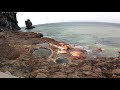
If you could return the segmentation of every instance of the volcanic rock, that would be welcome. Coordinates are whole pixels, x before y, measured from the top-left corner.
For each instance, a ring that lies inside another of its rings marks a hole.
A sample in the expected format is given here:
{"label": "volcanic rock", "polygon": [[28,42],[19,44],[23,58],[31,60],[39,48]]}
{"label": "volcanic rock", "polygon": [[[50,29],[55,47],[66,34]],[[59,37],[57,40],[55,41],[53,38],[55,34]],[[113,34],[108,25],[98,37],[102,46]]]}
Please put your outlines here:
{"label": "volcanic rock", "polygon": [[8,30],[15,31],[22,29],[18,26],[18,22],[16,17],[16,13],[14,12],[9,13],[5,12],[7,13],[3,12],[0,12],[0,26],[3,26],[3,28],[8,28],[6,29],[2,29],[1,27],[0,31]]}

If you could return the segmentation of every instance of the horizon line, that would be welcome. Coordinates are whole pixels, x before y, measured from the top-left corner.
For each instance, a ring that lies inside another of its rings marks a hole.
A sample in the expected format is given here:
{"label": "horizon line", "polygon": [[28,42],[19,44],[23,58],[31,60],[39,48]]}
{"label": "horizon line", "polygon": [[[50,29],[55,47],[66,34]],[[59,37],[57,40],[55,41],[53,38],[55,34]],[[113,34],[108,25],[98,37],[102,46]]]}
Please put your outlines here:
{"label": "horizon line", "polygon": [[[54,22],[46,23],[34,24],[32,25],[35,26],[40,25],[53,24],[66,23],[103,23],[110,24],[114,24],[118,25],[119,24],[120,26],[120,23],[114,22],[108,22],[96,21],[66,21],[64,22]],[[24,27],[26,26],[22,26],[20,27]]]}

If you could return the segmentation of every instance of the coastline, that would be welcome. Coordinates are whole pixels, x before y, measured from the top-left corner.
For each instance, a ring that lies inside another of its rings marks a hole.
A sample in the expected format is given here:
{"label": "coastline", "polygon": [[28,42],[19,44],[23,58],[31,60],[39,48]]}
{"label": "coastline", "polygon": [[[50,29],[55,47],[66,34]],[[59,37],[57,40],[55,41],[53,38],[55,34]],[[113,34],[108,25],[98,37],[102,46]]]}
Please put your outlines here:
{"label": "coastline", "polygon": [[59,45],[60,41],[57,41],[51,38],[43,37],[45,36],[42,37],[38,34],[33,32],[29,32],[13,31],[4,31],[0,32],[0,52],[0,70],[1,72],[5,72],[7,71],[11,73],[13,75],[17,77],[32,78],[119,78],[120,76],[120,64],[119,66],[120,61],[120,57],[109,57],[111,58],[106,57],[102,57],[91,59],[85,59],[77,60],[73,60],[73,64],[69,64],[65,65],[61,64],[58,64],[52,61],[58,57],[69,57],[69,56],[65,54],[59,55],[56,54],[57,49],[53,47],[50,46],[50,47],[54,52],[52,59],[50,58],[43,58],[36,56],[32,54],[35,46],[35,50],[37,46],[37,44],[48,43],[50,43],[54,45]]}

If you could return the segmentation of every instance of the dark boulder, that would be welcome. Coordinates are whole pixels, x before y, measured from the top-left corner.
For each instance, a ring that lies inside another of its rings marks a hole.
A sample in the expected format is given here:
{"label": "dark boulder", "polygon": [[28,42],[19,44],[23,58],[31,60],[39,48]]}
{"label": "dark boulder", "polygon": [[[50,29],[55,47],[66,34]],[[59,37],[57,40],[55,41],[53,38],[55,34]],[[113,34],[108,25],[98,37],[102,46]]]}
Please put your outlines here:
{"label": "dark boulder", "polygon": [[[18,26],[18,22],[16,17],[16,13],[14,12],[9,13],[5,12],[7,13],[3,12],[0,12],[0,27],[8,28],[6,30],[16,31],[22,29]],[[2,30],[1,29],[1,31],[2,31]]]}
{"label": "dark boulder", "polygon": [[37,33],[37,37],[43,37],[43,34],[41,33]]}
{"label": "dark boulder", "polygon": [[32,29],[36,27],[32,26],[32,22],[28,19],[29,20],[25,21],[26,27],[26,29]]}

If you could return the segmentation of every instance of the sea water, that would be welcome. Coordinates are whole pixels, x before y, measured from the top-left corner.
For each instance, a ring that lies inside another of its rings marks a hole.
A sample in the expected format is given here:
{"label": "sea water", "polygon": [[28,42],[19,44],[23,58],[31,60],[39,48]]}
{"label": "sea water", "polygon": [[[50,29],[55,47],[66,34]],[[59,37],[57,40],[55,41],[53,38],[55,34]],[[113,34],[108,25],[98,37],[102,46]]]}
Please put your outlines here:
{"label": "sea water", "polygon": [[68,43],[72,45],[79,46],[80,46],[88,50],[93,50],[97,47],[100,47],[105,49],[105,51],[104,51],[106,56],[110,57],[114,56],[113,57],[118,55],[117,52],[119,49],[120,51],[120,24],[109,23],[95,22],[65,22],[63,23],[57,23],[45,24],[35,25],[36,28],[30,30],[26,30],[25,27],[22,27],[21,31],[26,32],[34,32],[41,33],[46,37],[52,38],[59,41],[63,41]]}

